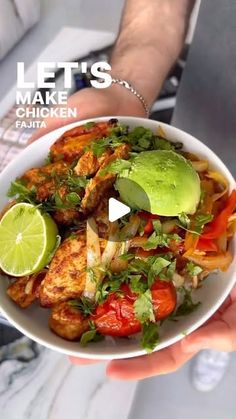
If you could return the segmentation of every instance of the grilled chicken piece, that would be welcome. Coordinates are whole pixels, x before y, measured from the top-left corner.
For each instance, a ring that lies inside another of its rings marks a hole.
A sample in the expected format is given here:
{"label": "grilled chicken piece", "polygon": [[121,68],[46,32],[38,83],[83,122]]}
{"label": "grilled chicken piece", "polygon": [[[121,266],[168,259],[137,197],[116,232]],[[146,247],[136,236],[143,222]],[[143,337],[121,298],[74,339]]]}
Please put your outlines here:
{"label": "grilled chicken piece", "polygon": [[103,238],[108,239],[109,229],[108,209],[108,206],[109,196],[105,196],[100,202],[98,206],[94,212],[93,211],[93,216],[95,220],[98,230],[98,234],[100,239]]}
{"label": "grilled chicken piece", "polygon": [[36,187],[36,199],[41,202],[47,199],[53,195],[56,191],[56,182],[55,175],[59,176],[66,175],[69,169],[69,165],[62,161],[58,161],[58,162],[47,165],[40,168],[34,168],[27,171],[21,178],[26,183],[26,187],[30,189],[34,186]]}
{"label": "grilled chicken piece", "polygon": [[22,308],[26,308],[34,302],[38,298],[39,294],[39,289],[40,285],[46,274],[46,270],[41,271],[41,272],[34,274],[30,276],[25,276],[18,279],[8,287],[7,292],[8,296],[19,306]]}
{"label": "grilled chicken piece", "polygon": [[77,223],[80,219],[81,217],[81,213],[77,210],[73,208],[71,209],[60,209],[52,213],[52,216],[55,221],[57,224],[58,225],[70,226]]}
{"label": "grilled chicken piece", "polygon": [[85,194],[83,198],[81,203],[81,207],[82,211],[86,214],[92,212],[97,206],[103,197],[112,186],[116,178],[116,174],[111,173],[107,173],[104,175],[100,175],[103,169],[107,166],[113,161],[117,159],[128,159],[129,155],[130,147],[128,144],[122,144],[115,149],[112,155],[106,158],[100,168],[96,174],[89,182],[85,190]]}
{"label": "grilled chicken piece", "polygon": [[84,318],[82,314],[79,310],[71,305],[69,301],[67,302],[62,302],[55,305],[52,310],[49,320],[49,325],[52,331],[56,334],[65,339],[73,341],[74,340],[79,340],[82,334],[89,329],[88,319]]}
{"label": "grilled chicken piece", "polygon": [[74,128],[70,130],[65,132],[50,148],[52,160],[55,161],[63,156],[63,161],[71,162],[77,158],[79,158],[84,152],[84,148],[92,142],[105,136],[107,136],[114,124],[109,122],[98,122],[90,127],[83,125]]}
{"label": "grilled chicken piece", "polygon": [[52,260],[47,274],[42,284],[40,291],[40,300],[42,306],[49,307],[62,301],[79,297],[84,289],[86,277],[87,256],[86,253],[86,237],[85,232],[80,231],[63,241],[63,242],[56,252]]}
{"label": "grilled chicken piece", "polygon": [[99,158],[94,155],[92,150],[90,150],[84,153],[79,160],[75,168],[74,169],[75,173],[79,176],[91,176],[95,174],[104,162],[112,153],[111,149],[107,149]]}

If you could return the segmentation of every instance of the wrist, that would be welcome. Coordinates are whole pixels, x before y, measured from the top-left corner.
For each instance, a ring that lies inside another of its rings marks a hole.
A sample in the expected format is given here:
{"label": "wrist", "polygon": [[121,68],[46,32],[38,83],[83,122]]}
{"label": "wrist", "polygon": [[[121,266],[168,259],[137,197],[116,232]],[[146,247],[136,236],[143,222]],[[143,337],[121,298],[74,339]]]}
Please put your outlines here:
{"label": "wrist", "polygon": [[142,117],[146,117],[147,115],[143,106],[140,100],[130,91],[124,87],[120,85],[116,84],[112,84],[111,86],[106,89],[106,94],[111,104],[111,108],[114,109],[114,113],[117,115],[138,116]]}

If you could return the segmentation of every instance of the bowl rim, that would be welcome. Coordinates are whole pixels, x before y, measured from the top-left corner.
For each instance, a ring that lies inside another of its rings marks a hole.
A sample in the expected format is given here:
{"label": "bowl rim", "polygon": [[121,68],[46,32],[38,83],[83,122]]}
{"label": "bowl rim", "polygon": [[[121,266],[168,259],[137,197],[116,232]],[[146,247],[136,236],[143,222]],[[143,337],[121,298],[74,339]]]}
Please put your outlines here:
{"label": "bowl rim", "polygon": [[[128,125],[133,123],[136,126],[151,122],[156,127],[160,126],[169,131],[176,132],[182,137],[185,148],[186,146],[186,140],[190,141],[190,148],[192,140],[197,145],[204,149],[204,153],[210,153],[214,160],[213,164],[217,163],[220,167],[220,169],[226,177],[232,186],[235,182],[233,177],[229,170],[222,161],[211,148],[190,134],[174,126],[159,121],[138,117],[115,115],[117,116],[104,116],[77,121],[63,126],[49,132],[40,137],[37,141],[30,144],[17,155],[6,167],[0,174],[0,186],[2,178],[11,173],[11,169],[20,163],[25,154],[32,150],[36,149],[40,143],[50,140],[54,137],[54,141],[65,132],[73,128],[84,124],[88,122],[93,122],[106,121],[112,119],[116,119]],[[35,333],[30,331],[19,323],[2,307],[0,294],[0,311],[8,320],[12,324],[23,334],[34,341],[48,348],[67,355],[76,356],[82,358],[103,360],[128,358],[147,354],[144,349],[133,349],[127,350],[121,353],[115,353],[111,355],[98,353],[98,355],[91,353],[78,345],[78,350],[74,350],[63,347],[63,342],[69,342],[61,339],[61,345],[48,342],[46,339],[42,338]],[[207,321],[217,310],[224,301],[234,286],[236,281],[236,264],[234,265],[232,277],[224,291],[212,307],[209,308],[204,315],[203,315],[188,328],[187,333],[188,335],[197,329]],[[166,348],[179,341],[184,337],[182,333],[178,333],[173,337],[160,342],[153,352]],[[233,240],[236,245],[236,235]]]}

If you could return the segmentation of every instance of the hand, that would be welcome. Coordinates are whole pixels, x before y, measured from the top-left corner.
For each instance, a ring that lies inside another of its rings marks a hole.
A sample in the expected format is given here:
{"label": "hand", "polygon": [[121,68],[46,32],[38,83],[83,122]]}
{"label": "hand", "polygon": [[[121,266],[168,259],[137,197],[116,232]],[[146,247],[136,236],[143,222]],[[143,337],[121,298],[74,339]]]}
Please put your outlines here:
{"label": "hand", "polygon": [[30,142],[34,141],[45,134],[55,129],[65,125],[71,123],[81,120],[102,116],[107,116],[111,115],[115,116],[124,115],[145,117],[145,112],[138,98],[122,86],[113,85],[108,88],[104,89],[86,88],[76,93],[69,98],[67,106],[72,108],[76,107],[78,118],[48,118],[44,120],[47,126],[48,127],[37,130],[33,135]]}
{"label": "hand", "polygon": [[[115,379],[134,380],[142,379],[158,375],[170,373],[176,371],[190,359],[199,351],[206,348],[229,352],[236,350],[236,285],[230,295],[215,314],[201,327],[191,334],[175,344],[149,355],[129,359],[119,360],[115,360],[108,363],[107,370],[107,375]],[[70,361],[78,365],[95,362],[72,357],[70,357]]]}

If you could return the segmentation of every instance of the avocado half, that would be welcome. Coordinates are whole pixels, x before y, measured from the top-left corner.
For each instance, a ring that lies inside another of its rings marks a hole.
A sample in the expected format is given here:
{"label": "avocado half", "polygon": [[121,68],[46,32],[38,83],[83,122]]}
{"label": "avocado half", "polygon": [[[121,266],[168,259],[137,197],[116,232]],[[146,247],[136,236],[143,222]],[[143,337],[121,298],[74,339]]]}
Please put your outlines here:
{"label": "avocado half", "polygon": [[173,151],[161,150],[141,152],[133,159],[130,170],[125,169],[118,176],[115,186],[119,193],[121,200],[134,209],[139,209],[163,216],[176,216],[184,211],[187,214],[193,214],[196,210],[200,200],[200,180],[197,173],[189,161],[188,161],[181,155]]}

